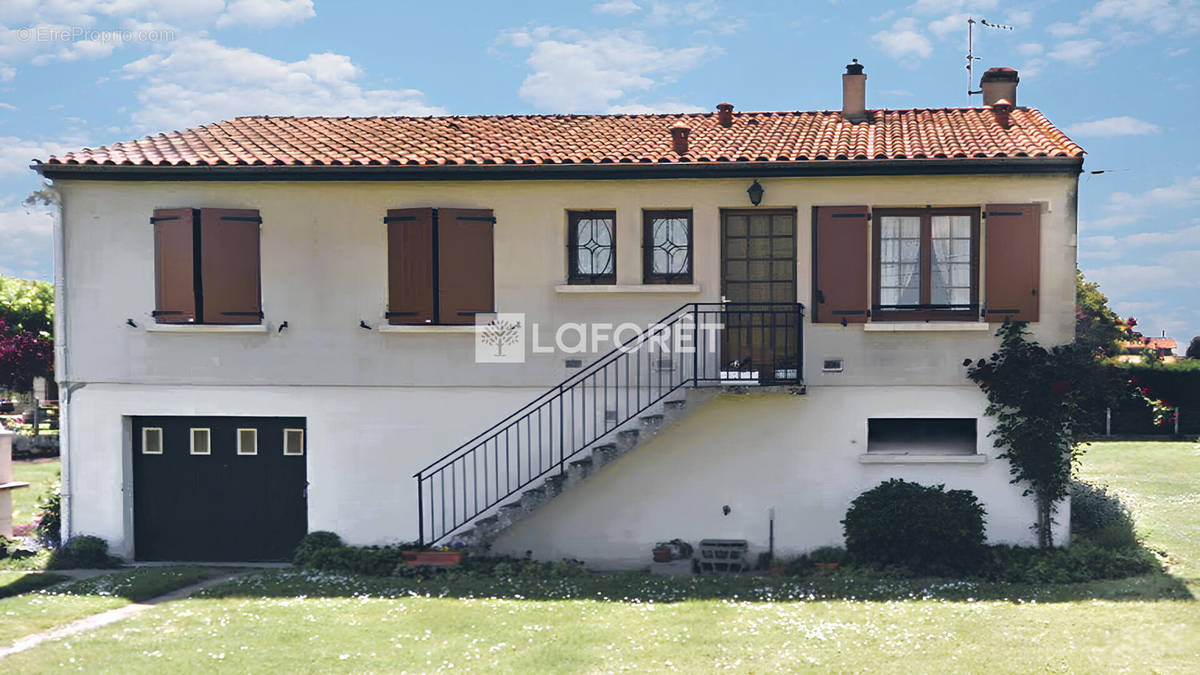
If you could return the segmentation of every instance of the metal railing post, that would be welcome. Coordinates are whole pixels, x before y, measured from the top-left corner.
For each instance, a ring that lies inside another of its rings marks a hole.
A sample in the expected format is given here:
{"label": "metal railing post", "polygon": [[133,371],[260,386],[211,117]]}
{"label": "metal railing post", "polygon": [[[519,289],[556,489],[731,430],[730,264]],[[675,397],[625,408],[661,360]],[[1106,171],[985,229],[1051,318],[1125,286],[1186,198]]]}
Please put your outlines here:
{"label": "metal railing post", "polygon": [[423,503],[423,497],[422,493],[423,485],[421,477],[418,475],[417,479],[418,483],[418,489],[417,493],[418,503],[419,533],[418,541],[423,547],[425,544],[424,514]]}

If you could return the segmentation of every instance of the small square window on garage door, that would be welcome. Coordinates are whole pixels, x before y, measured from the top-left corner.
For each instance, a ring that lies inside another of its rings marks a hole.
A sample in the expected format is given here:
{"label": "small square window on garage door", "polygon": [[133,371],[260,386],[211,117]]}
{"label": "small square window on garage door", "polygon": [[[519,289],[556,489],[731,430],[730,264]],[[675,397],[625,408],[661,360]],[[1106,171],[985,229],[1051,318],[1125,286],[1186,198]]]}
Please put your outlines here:
{"label": "small square window on garage door", "polygon": [[256,455],[258,446],[257,429],[253,428],[237,428],[237,455]]}
{"label": "small square window on garage door", "polygon": [[190,428],[190,454],[195,455],[211,455],[211,430],[208,428]]}
{"label": "small square window on garage door", "polygon": [[304,454],[304,429],[284,429],[284,444],[283,455],[300,456]]}
{"label": "small square window on garage door", "polygon": [[163,451],[162,442],[162,429],[155,427],[146,427],[142,429],[142,453],[146,454],[161,455]]}

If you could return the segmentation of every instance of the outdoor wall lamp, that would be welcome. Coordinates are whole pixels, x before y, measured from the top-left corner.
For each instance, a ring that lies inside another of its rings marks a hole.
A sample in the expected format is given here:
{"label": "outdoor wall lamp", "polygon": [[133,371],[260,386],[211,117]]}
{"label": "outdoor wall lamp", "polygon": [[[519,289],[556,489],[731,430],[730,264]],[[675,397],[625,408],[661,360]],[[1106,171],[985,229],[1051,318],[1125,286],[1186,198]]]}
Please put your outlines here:
{"label": "outdoor wall lamp", "polygon": [[757,206],[761,203],[764,192],[764,189],[756,179],[747,190],[750,201],[752,205]]}

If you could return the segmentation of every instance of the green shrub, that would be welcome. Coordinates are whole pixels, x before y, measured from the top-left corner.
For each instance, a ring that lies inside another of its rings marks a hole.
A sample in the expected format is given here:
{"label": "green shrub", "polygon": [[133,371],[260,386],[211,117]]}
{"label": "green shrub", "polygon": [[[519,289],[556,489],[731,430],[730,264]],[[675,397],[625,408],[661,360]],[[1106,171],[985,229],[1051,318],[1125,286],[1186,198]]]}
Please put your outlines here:
{"label": "green shrub", "polygon": [[945,490],[943,485],[925,486],[897,479],[891,479],[863,493],[853,501],[843,521],[847,552],[853,561],[884,565],[901,565],[918,574],[940,574],[967,571],[978,566],[984,550],[984,510],[972,492],[964,490]]}
{"label": "green shrub", "polygon": [[841,564],[847,562],[848,558],[848,553],[845,548],[830,546],[824,546],[813,550],[807,556],[812,563],[832,563]]}
{"label": "green shrub", "polygon": [[61,478],[50,485],[47,492],[39,499],[36,505],[38,513],[38,522],[35,532],[35,536],[44,547],[57,550],[61,545]]}
{"label": "green shrub", "polygon": [[1071,583],[1122,578],[1161,571],[1161,566],[1154,554],[1142,547],[1106,548],[1084,540],[1065,548],[1050,549],[1004,546],[989,546],[989,556],[980,575],[989,580],[1022,583]]}
{"label": "green shrub", "polygon": [[297,546],[293,559],[293,564],[299,567],[309,567],[308,563],[313,555],[319,551],[338,548],[344,545],[338,534],[327,531],[317,531],[305,535]]}
{"label": "green shrub", "polygon": [[1080,481],[1073,481],[1071,485],[1071,531],[1076,539],[1085,539],[1104,548],[1118,549],[1137,546],[1137,538],[1134,519],[1130,507],[1114,492],[1108,486]]}
{"label": "green shrub", "polygon": [[79,535],[71,539],[63,546],[52,554],[47,566],[50,569],[97,568],[113,568],[121,565],[121,560],[109,555],[107,542],[101,538],[89,535]]}

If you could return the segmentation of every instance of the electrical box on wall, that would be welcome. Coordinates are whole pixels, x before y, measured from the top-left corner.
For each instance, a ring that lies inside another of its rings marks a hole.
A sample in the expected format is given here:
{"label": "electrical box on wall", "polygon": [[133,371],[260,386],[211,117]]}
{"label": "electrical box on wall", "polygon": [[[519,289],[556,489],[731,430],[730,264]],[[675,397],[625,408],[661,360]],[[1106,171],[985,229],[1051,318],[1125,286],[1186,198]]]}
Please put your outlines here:
{"label": "electrical box on wall", "polygon": [[824,359],[823,362],[822,372],[831,373],[844,371],[844,360],[841,358],[836,358],[832,359]]}

